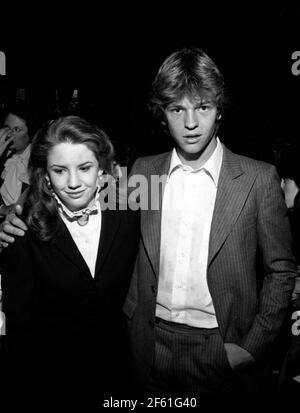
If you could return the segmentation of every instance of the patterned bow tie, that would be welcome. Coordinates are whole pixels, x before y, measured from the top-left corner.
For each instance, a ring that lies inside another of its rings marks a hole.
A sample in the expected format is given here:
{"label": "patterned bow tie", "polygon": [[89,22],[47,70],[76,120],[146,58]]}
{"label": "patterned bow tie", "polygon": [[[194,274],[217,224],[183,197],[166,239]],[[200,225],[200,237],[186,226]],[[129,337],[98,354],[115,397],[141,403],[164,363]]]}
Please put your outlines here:
{"label": "patterned bow tie", "polygon": [[94,199],[92,203],[87,207],[78,211],[71,211],[63,204],[55,193],[53,193],[53,195],[57,202],[60,211],[69,222],[72,222],[77,221],[78,225],[83,226],[87,224],[89,220],[89,216],[92,215],[97,214],[99,211],[100,205],[98,200],[99,196],[98,191],[96,191],[96,194]]}
{"label": "patterned bow tie", "polygon": [[65,217],[66,217],[68,221],[72,222],[77,221],[78,225],[83,226],[84,226],[88,223],[90,214],[91,215],[93,215],[98,213],[98,209],[96,207],[94,208],[87,208],[83,210],[73,213],[73,216],[68,215],[63,209],[63,213]]}

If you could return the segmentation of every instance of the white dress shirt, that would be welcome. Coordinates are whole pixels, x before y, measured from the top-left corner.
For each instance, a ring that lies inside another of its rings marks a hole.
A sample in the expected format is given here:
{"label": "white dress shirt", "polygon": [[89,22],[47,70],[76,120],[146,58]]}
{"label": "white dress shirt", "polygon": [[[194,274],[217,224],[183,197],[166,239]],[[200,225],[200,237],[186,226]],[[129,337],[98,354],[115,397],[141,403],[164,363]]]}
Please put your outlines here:
{"label": "white dress shirt", "polygon": [[187,165],[182,164],[175,149],[173,150],[168,177],[164,192],[162,208],[160,264],[158,292],[156,310],[156,316],[166,320],[201,328],[213,328],[218,326],[215,315],[215,311],[207,283],[207,264],[210,232],[220,170],[222,162],[223,150],[221,143],[217,138],[217,145],[213,153],[206,163],[200,169],[194,169]]}

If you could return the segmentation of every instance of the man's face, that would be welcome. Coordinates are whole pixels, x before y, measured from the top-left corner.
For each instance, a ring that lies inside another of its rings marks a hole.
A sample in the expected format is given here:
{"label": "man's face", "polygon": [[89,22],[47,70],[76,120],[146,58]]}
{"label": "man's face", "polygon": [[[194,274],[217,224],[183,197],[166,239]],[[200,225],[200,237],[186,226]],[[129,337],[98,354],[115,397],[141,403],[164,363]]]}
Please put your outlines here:
{"label": "man's face", "polygon": [[186,96],[180,100],[170,104],[165,108],[164,112],[170,133],[174,139],[178,154],[183,163],[190,163],[198,167],[202,166],[209,158],[213,152],[216,146],[215,131],[218,118],[218,112],[216,106],[208,100],[202,99],[192,99]]}
{"label": "man's face", "polygon": [[13,114],[8,114],[3,125],[7,126],[10,130],[9,136],[12,136],[12,142],[10,146],[10,150],[14,150],[18,153],[22,152],[25,150],[29,143],[28,129],[24,120]]}

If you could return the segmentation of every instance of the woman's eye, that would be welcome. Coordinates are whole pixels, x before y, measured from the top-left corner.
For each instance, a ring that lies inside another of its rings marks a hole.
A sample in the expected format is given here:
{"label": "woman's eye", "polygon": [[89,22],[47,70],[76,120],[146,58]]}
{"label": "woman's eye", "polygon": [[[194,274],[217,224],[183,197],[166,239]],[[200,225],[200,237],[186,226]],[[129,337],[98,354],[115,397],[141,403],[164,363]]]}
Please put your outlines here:
{"label": "woman's eye", "polygon": [[85,166],[80,168],[81,171],[86,172],[89,170],[90,170],[91,166],[89,165],[90,166]]}
{"label": "woman's eye", "polygon": [[62,174],[63,170],[64,169],[54,169],[53,172],[57,174]]}

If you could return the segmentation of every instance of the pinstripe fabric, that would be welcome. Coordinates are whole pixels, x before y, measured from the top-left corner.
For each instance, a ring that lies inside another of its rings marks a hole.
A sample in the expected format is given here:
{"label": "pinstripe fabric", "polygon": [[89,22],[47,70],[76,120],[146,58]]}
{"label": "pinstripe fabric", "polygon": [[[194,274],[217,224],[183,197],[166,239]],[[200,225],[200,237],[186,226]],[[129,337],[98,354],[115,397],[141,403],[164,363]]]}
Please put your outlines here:
{"label": "pinstripe fabric", "polygon": [[[279,331],[288,307],[293,287],[296,267],[290,248],[291,240],[286,207],[275,168],[271,165],[234,154],[224,147],[224,153],[212,222],[209,247],[207,281],[214,305],[221,336],[224,342],[235,343],[249,351],[258,360],[262,360]],[[135,378],[140,382],[146,381],[153,365],[155,348],[154,325],[159,263],[160,229],[161,211],[141,211],[141,238],[139,251],[127,299],[124,305],[124,310],[128,320],[129,337],[131,341],[133,365]],[[152,157],[140,158],[135,164],[131,173],[143,174],[149,181],[152,174],[167,174],[170,162],[170,152]],[[262,256],[262,268],[258,271],[257,256]]]}
{"label": "pinstripe fabric", "polygon": [[155,326],[156,346],[154,368],[153,368],[146,386],[148,394],[171,395],[178,394],[195,395],[203,393],[209,393],[219,391],[226,392],[233,380],[234,374],[227,360],[225,351],[222,339],[217,328],[211,329],[190,328],[183,325],[167,322],[160,320]]}

